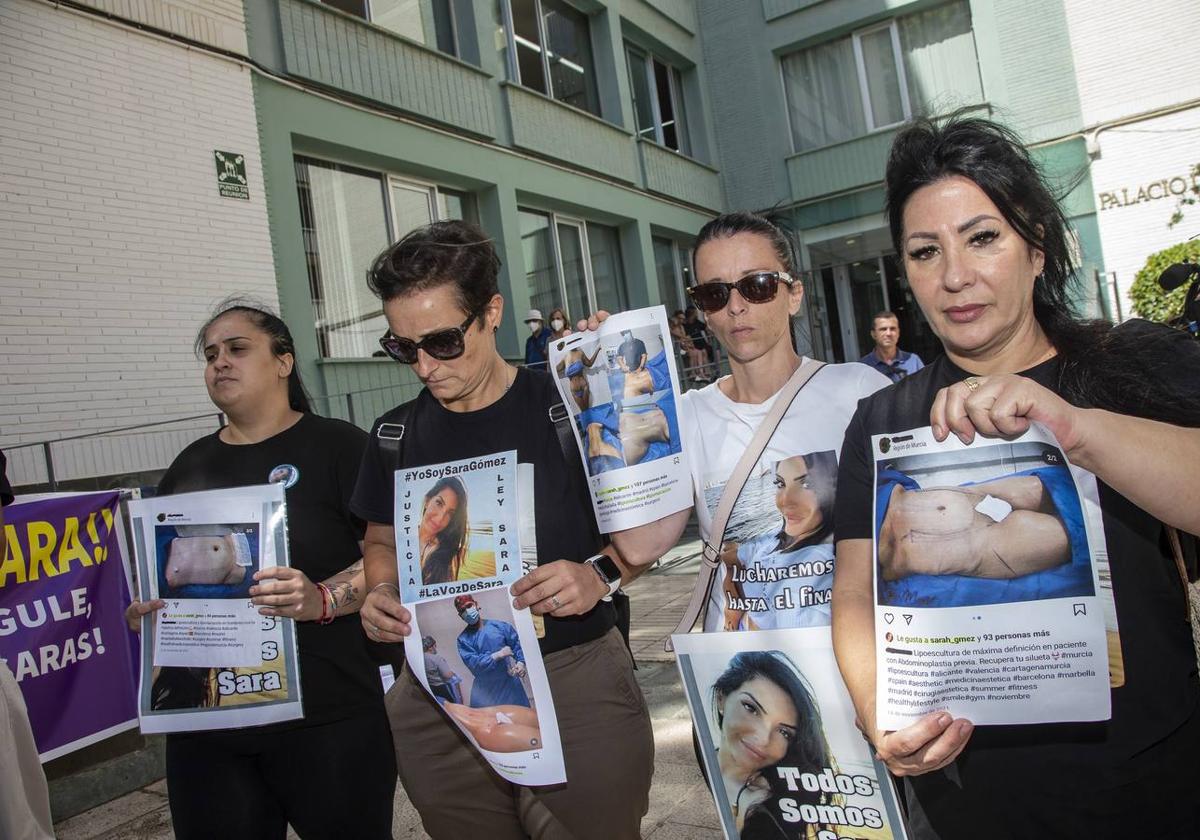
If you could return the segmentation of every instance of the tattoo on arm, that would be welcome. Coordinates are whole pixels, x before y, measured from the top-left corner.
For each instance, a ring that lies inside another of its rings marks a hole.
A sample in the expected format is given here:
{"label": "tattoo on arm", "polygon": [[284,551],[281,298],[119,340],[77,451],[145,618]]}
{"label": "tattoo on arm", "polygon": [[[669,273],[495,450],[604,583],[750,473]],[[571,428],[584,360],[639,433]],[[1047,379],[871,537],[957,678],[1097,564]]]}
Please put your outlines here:
{"label": "tattoo on arm", "polygon": [[329,589],[334,599],[335,613],[340,615],[355,610],[350,607],[358,602],[360,595],[360,589],[355,579],[362,576],[364,567],[363,560],[360,558],[344,570],[332,576],[323,582]]}

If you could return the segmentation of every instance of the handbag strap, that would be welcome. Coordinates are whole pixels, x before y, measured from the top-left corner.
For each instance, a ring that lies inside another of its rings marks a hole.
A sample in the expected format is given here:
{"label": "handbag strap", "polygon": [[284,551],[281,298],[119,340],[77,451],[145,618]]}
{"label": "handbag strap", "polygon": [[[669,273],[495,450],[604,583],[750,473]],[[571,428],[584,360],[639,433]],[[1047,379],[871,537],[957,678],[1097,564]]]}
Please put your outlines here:
{"label": "handbag strap", "polygon": [[1191,618],[1191,610],[1189,596],[1189,582],[1183,554],[1182,544],[1178,530],[1174,527],[1163,524],[1167,534],[1168,541],[1185,594],[1185,608],[1189,622]]}
{"label": "handbag strap", "polygon": [[[690,600],[674,633],[690,632],[703,611],[720,562],[720,552],[727,524],[734,506],[750,474],[799,392],[826,363],[810,359],[805,359],[784,385],[771,408],[760,424],[726,482],[714,514],[710,531],[710,541],[704,542],[701,555],[702,565]],[[667,651],[674,650],[669,635],[664,646]]]}

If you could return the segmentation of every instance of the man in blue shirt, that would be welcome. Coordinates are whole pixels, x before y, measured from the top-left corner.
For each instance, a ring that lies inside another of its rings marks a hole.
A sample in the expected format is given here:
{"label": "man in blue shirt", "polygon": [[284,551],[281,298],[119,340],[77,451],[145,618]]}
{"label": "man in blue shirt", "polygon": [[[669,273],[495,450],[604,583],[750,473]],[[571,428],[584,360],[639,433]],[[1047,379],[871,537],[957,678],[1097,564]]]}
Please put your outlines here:
{"label": "man in blue shirt", "polygon": [[540,309],[530,309],[524,322],[529,326],[531,335],[527,338],[525,350],[525,360],[526,366],[543,369],[547,368],[548,356],[548,343],[553,333],[544,323]]}
{"label": "man in blue shirt", "polygon": [[900,332],[897,315],[889,311],[883,311],[874,316],[872,329],[870,334],[875,344],[874,349],[858,361],[869,365],[896,383],[925,366],[919,355],[898,349],[898,341]]}
{"label": "man in blue shirt", "polygon": [[472,596],[455,597],[453,604],[460,617],[467,626],[458,636],[457,645],[459,656],[474,676],[469,705],[474,708],[511,704],[529,707],[530,703],[522,683],[526,670],[523,654],[515,628],[507,622],[483,619],[478,604]]}

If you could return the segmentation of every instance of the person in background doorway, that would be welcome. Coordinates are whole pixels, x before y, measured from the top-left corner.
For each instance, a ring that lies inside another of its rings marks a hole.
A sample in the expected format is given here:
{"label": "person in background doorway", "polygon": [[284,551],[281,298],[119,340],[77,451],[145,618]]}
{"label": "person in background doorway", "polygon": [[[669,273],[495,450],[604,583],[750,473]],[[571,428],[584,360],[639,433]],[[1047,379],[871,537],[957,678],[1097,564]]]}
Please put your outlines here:
{"label": "person in background doorway", "polygon": [[896,382],[925,367],[923,361],[917,354],[904,351],[898,347],[900,332],[897,315],[889,311],[882,311],[874,316],[872,329],[870,334],[874,342],[874,349],[858,361],[869,365]]}
{"label": "person in background doorway", "polygon": [[548,344],[553,334],[552,330],[545,326],[540,309],[530,309],[524,321],[531,333],[526,341],[525,358],[526,367],[545,369],[548,362]]}
{"label": "person in background doorway", "polygon": [[549,314],[549,325],[552,332],[551,339],[556,339],[564,337],[571,333],[570,322],[568,317],[562,308],[556,308]]}

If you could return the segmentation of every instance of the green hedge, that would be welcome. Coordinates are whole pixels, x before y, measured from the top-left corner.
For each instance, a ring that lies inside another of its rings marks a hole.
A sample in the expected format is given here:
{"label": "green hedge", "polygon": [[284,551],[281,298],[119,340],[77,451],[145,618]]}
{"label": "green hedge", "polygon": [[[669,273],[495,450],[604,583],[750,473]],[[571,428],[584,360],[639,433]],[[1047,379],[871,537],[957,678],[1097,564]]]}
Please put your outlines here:
{"label": "green hedge", "polygon": [[1189,258],[1193,261],[1200,262],[1200,239],[1178,244],[1151,255],[1141,270],[1137,272],[1130,291],[1134,312],[1141,317],[1156,322],[1164,323],[1179,315],[1182,309],[1188,285],[1182,286],[1169,293],[1165,293],[1158,284],[1157,280],[1162,271],[1169,266]]}

